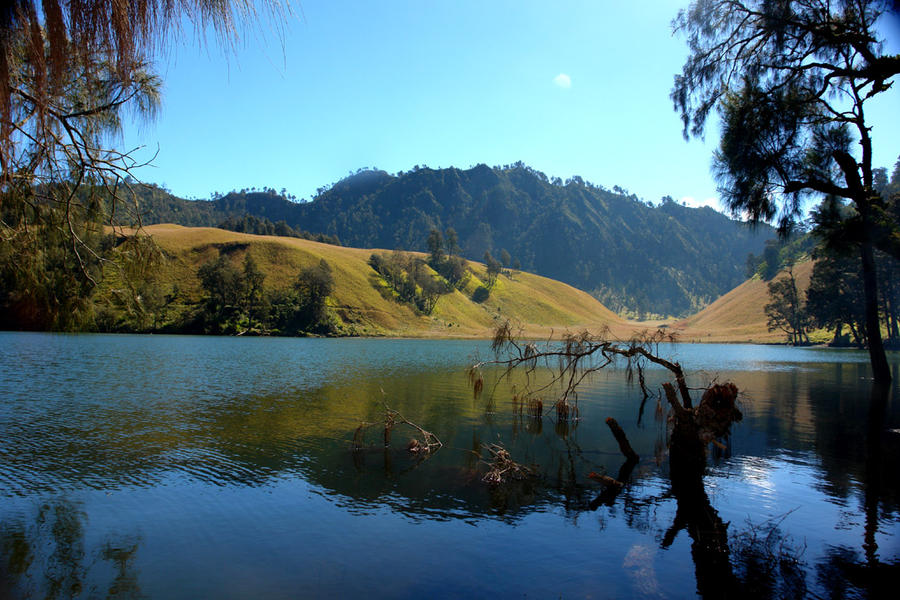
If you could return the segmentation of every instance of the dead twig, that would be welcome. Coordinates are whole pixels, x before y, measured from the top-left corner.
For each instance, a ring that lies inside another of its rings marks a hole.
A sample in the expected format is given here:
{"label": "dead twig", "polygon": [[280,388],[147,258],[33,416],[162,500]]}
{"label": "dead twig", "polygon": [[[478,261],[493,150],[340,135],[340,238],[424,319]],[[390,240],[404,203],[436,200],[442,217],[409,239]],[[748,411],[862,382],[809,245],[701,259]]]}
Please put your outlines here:
{"label": "dead twig", "polygon": [[364,439],[366,430],[376,425],[383,425],[383,439],[385,448],[390,447],[392,432],[397,425],[405,425],[415,430],[420,437],[414,437],[408,442],[406,447],[409,452],[424,455],[430,454],[442,447],[442,443],[436,435],[404,417],[401,413],[384,404],[385,412],[384,420],[379,423],[363,422],[355,429],[351,448],[355,451],[361,450],[364,446]]}
{"label": "dead twig", "polygon": [[500,444],[489,444],[482,447],[489,452],[492,459],[489,464],[489,469],[482,478],[482,481],[490,485],[499,485],[510,481],[530,479],[536,475],[533,469],[520,464],[512,460],[510,453]]}

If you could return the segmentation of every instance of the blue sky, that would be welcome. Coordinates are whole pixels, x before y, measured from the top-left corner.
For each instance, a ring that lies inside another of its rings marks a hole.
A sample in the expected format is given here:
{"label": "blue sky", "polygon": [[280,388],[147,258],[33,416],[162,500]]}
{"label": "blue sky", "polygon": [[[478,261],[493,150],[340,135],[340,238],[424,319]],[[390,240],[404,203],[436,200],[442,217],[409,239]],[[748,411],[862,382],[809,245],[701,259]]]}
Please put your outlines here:
{"label": "blue sky", "polygon": [[[710,128],[705,139],[685,142],[668,94],[687,53],[683,39],[672,37],[670,21],[687,0],[626,3],[607,1],[386,1],[304,0],[279,37],[264,25],[246,33],[235,53],[193,43],[189,35],[159,60],[158,67],[164,81],[163,107],[156,121],[127,128],[124,141],[127,147],[145,146],[143,157],[158,152],[153,164],[138,173],[141,180],[163,184],[180,196],[207,198],[215,191],[268,186],[310,199],[318,189],[362,167],[376,167],[393,173],[419,164],[437,167],[508,164],[519,160],[554,177],[578,176],[609,188],[616,184],[654,203],[666,194],[689,203],[718,205],[709,167],[718,129]],[[900,153],[900,92],[892,90],[871,107],[876,165],[892,166]],[[895,28],[889,43],[895,53],[900,51]]]}

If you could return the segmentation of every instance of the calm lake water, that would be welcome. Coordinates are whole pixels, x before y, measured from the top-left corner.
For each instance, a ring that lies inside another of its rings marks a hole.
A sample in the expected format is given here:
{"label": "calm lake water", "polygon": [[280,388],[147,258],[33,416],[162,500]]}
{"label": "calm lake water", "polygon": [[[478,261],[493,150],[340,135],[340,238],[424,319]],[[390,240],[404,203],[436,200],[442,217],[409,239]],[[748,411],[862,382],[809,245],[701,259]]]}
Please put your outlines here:
{"label": "calm lake water", "polygon": [[[607,370],[582,387],[579,398],[581,418],[574,426],[513,416],[508,385],[498,386],[493,401],[473,398],[464,373],[475,352],[489,358],[488,343],[467,341],[282,339],[0,333],[0,597],[296,598],[301,597],[643,597],[693,597],[707,576],[688,531],[675,526],[676,502],[668,487],[665,416],[652,397],[641,412],[641,392],[627,384],[623,369]],[[744,420],[736,425],[727,449],[710,456],[706,486],[711,508],[728,524],[728,557],[736,576],[756,584],[756,597],[863,597],[877,595],[886,581],[897,581],[900,541],[900,432],[897,389],[891,390],[883,416],[872,415],[867,355],[856,351],[734,345],[683,345],[661,349],[686,367],[692,388],[730,379],[741,389]],[[364,450],[352,452],[351,441],[359,423],[383,420],[384,403],[437,435],[445,445],[427,460],[417,460],[404,449],[411,432],[398,427],[387,451],[377,426],[368,431]],[[518,462],[537,466],[538,480],[495,489],[483,483],[486,444],[501,442]],[[623,491],[612,497],[586,475],[592,471],[616,476],[624,460],[604,421],[612,415],[621,424],[641,458]],[[646,371],[651,389],[668,379],[664,370]],[[491,391],[496,373],[487,371],[485,390]],[[897,356],[891,356],[896,381],[900,379]]]}

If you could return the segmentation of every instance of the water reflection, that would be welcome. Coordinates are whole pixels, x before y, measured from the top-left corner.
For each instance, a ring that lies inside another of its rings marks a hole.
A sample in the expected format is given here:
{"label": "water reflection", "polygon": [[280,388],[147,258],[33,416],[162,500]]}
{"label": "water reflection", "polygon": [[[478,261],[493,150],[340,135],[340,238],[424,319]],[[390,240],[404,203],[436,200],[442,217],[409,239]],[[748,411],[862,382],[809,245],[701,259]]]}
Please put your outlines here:
{"label": "water reflection", "polygon": [[[0,512],[3,561],[0,596],[236,596],[238,578],[261,595],[421,595],[423,583],[470,594],[455,581],[463,571],[490,593],[585,596],[603,589],[614,595],[682,596],[690,588],[709,598],[724,592],[765,597],[874,595],[886,577],[896,577],[900,528],[900,436],[886,431],[900,427],[896,390],[869,390],[866,362],[852,354],[778,348],[678,347],[682,363],[699,366],[691,387],[733,379],[744,393],[741,409],[745,417],[724,449],[713,449],[703,486],[677,490],[670,485],[664,406],[625,384],[621,373],[602,374],[580,393],[580,421],[566,423],[514,413],[510,391],[501,388],[491,403],[473,400],[463,372],[473,343],[346,340],[346,346],[318,340],[238,340],[190,339],[184,351],[173,341],[135,337],[7,337],[0,346]],[[375,431],[360,452],[350,448],[356,426],[383,418],[384,402],[440,437],[445,446],[427,459],[408,453],[400,433],[387,449]],[[483,485],[484,445],[501,442],[518,462],[539,467],[540,479],[499,488]],[[376,588],[387,561],[407,564],[406,594]],[[642,461],[626,463],[604,422],[610,416],[621,423]],[[221,574],[221,589],[208,581],[223,563],[253,565],[253,575]],[[625,482],[625,487],[605,487],[588,477],[593,472]],[[647,369],[647,388],[656,390],[667,374]],[[431,543],[431,553],[405,554],[401,548]],[[335,572],[334,583],[323,581],[320,572]],[[159,583],[173,571],[181,574],[169,584]]]}
{"label": "water reflection", "polygon": [[66,599],[79,597],[136,598],[142,597],[134,562],[141,540],[134,536],[109,536],[95,548],[86,543],[86,514],[80,505],[65,498],[58,498],[38,506],[32,515],[11,519],[7,517],[0,526],[0,596],[7,598],[25,597],[58,598]]}

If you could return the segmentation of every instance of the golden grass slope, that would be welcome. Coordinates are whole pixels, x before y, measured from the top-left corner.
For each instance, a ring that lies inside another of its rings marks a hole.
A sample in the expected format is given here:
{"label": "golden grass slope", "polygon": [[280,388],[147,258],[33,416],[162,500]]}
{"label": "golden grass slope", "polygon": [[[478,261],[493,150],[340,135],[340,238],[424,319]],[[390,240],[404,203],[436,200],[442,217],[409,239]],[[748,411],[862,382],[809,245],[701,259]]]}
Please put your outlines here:
{"label": "golden grass slope", "polygon": [[[764,306],[769,302],[768,289],[768,282],[754,277],[730,291],[696,314],[672,325],[672,330],[676,332],[682,341],[719,342],[785,343],[785,334],[780,331],[768,332]],[[794,274],[801,295],[808,288],[814,261],[808,260],[795,265]],[[781,272],[775,279],[784,276],[786,272]]]}
{"label": "golden grass slope", "polygon": [[266,276],[265,287],[273,288],[291,285],[300,270],[324,258],[332,268],[336,287],[328,302],[350,332],[360,335],[378,335],[412,337],[490,337],[497,324],[506,318],[523,326],[525,335],[544,337],[551,333],[587,329],[595,332],[607,326],[615,336],[628,337],[639,327],[620,318],[588,294],[562,283],[525,272],[500,276],[486,301],[478,305],[469,298],[485,277],[485,265],[469,262],[475,275],[463,292],[455,291],[440,298],[431,315],[420,315],[407,305],[396,302],[381,293],[381,279],[367,262],[374,250],[341,247],[301,239],[245,234],[210,228],[189,228],[177,225],[165,224],[146,227],[143,231],[152,237],[168,257],[164,266],[166,279],[171,279],[188,298],[198,301],[202,293],[196,274],[199,266],[223,253],[238,265],[246,253],[250,253]]}

